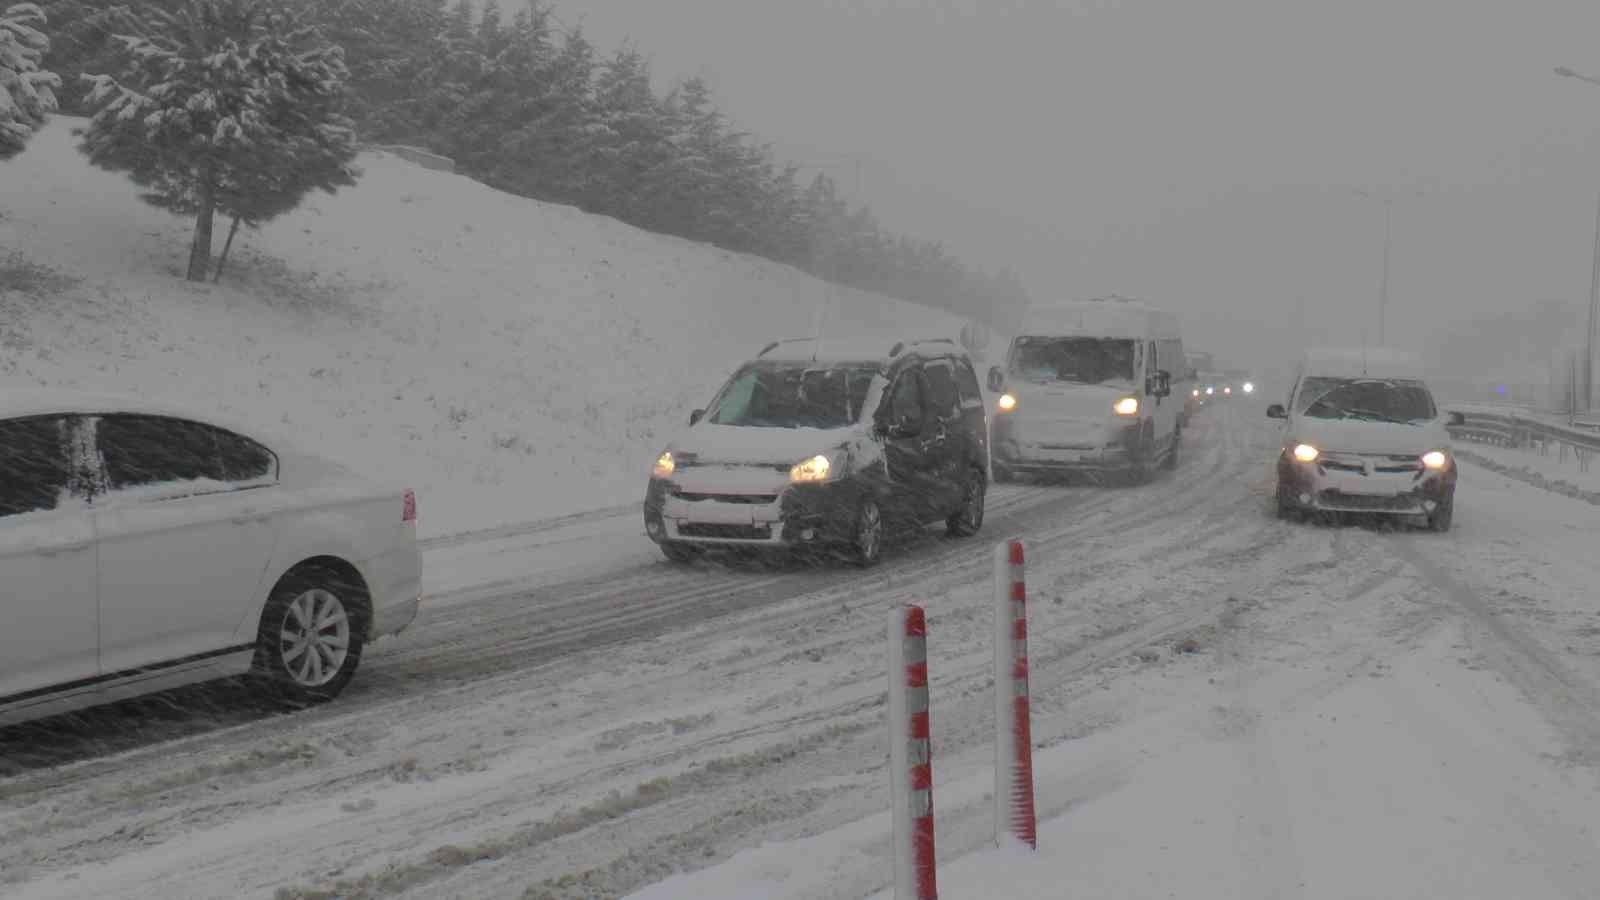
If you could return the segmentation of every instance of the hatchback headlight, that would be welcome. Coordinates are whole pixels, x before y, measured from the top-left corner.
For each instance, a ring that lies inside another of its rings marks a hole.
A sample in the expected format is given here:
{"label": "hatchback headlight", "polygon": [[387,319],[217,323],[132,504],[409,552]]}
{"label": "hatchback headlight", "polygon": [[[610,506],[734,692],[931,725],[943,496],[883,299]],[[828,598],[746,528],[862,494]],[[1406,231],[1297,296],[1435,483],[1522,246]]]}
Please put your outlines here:
{"label": "hatchback headlight", "polygon": [[1115,403],[1113,408],[1117,415],[1126,416],[1130,416],[1137,415],[1139,411],[1139,400],[1135,397],[1130,396],[1122,398]]}
{"label": "hatchback headlight", "polygon": [[1422,462],[1427,469],[1434,470],[1440,470],[1446,467],[1449,461],[1447,454],[1442,451],[1436,450],[1423,455]]}
{"label": "hatchback headlight", "polygon": [[1299,461],[1307,463],[1313,462],[1318,458],[1320,454],[1317,448],[1308,444],[1298,444],[1293,451],[1294,457]]}
{"label": "hatchback headlight", "polygon": [[818,454],[795,465],[790,471],[790,477],[792,482],[798,483],[827,481],[831,477],[833,468],[832,460],[826,455]]}
{"label": "hatchback headlight", "polygon": [[671,477],[675,471],[676,465],[673,455],[670,450],[662,453],[655,462],[652,473],[652,478],[663,479]]}

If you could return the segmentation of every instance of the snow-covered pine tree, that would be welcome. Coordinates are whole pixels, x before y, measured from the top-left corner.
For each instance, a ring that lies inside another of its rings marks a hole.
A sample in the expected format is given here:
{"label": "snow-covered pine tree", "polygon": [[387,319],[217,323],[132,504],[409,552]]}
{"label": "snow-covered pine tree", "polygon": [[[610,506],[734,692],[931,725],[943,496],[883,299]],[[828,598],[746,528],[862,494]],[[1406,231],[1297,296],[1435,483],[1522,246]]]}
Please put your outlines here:
{"label": "snow-covered pine tree", "polygon": [[245,222],[259,222],[292,209],[313,189],[331,190],[353,182],[354,132],[339,111],[345,74],[340,51],[261,0],[186,0],[174,11],[152,10],[142,36],[121,36],[125,61],[118,76],[98,75],[90,98],[95,110],[81,147],[95,166],[124,173],[145,189],[144,199],[172,212],[197,216],[187,278],[204,281],[210,268],[214,216],[219,210]]}
{"label": "snow-covered pine tree", "polygon": [[61,83],[57,76],[40,68],[40,62],[50,45],[43,30],[47,19],[39,6],[31,3],[11,5],[0,13],[0,160],[7,159],[20,153],[33,133],[43,126],[49,113],[56,108],[54,89]]}

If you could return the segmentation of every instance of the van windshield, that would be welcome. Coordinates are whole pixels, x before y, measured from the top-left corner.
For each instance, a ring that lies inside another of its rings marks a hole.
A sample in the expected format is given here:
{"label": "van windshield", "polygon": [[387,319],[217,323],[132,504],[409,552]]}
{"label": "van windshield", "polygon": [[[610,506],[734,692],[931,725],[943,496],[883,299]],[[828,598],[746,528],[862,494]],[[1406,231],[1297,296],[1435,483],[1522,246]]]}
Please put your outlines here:
{"label": "van windshield", "polygon": [[1430,392],[1422,382],[1413,380],[1360,378],[1311,377],[1306,379],[1299,396],[1299,411],[1308,417],[1323,419],[1355,419],[1410,424],[1433,420],[1438,414]]}
{"label": "van windshield", "polygon": [[1109,381],[1133,382],[1135,375],[1135,342],[1129,339],[1082,337],[1055,337],[1023,336],[1015,340],[1010,364],[1011,373],[1026,380],[1038,382],[1067,382],[1087,384],[1099,384]]}
{"label": "van windshield", "polygon": [[721,392],[706,418],[711,424],[743,427],[822,428],[826,429],[846,427],[859,420],[878,367],[866,364],[826,365],[799,363],[760,363],[748,365],[737,372]]}

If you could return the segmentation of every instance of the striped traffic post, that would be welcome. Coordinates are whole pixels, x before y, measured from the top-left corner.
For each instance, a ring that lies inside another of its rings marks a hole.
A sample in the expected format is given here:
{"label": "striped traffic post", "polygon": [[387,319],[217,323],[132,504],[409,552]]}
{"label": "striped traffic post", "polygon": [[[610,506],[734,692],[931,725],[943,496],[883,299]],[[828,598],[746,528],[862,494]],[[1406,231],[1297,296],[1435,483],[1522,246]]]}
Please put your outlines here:
{"label": "striped traffic post", "polygon": [[892,609],[888,629],[889,655],[889,719],[895,867],[895,895],[898,900],[933,900],[937,898],[930,728],[930,706],[926,640],[926,621],[923,609],[914,605]]}
{"label": "striped traffic post", "polygon": [[1033,778],[1027,635],[1027,616],[1024,543],[1020,540],[1010,540],[996,547],[994,585],[995,607],[995,664],[994,677],[996,701],[995,831],[997,843],[1007,834],[1037,850],[1037,828]]}

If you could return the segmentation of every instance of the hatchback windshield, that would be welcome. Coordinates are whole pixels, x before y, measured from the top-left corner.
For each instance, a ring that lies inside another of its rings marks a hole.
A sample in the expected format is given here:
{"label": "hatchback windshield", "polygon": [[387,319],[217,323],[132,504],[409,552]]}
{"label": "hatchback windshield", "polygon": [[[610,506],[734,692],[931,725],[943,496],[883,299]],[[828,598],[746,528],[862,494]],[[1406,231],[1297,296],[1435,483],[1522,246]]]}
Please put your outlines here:
{"label": "hatchback windshield", "polygon": [[1431,394],[1423,383],[1414,380],[1330,378],[1307,378],[1300,394],[1300,411],[1308,417],[1323,419],[1357,419],[1403,423],[1432,420],[1437,414]]}
{"label": "hatchback windshield", "polygon": [[1010,365],[1011,373],[1027,380],[1041,382],[1061,381],[1088,384],[1099,384],[1110,380],[1132,381],[1134,377],[1135,345],[1132,340],[1085,337],[1042,337],[1024,336],[1016,339]]}
{"label": "hatchback windshield", "polygon": [[740,370],[721,392],[707,418],[711,424],[743,427],[836,428],[848,426],[859,419],[877,368],[866,364],[835,366],[797,363],[751,364]]}

